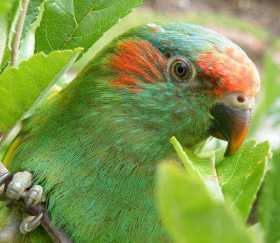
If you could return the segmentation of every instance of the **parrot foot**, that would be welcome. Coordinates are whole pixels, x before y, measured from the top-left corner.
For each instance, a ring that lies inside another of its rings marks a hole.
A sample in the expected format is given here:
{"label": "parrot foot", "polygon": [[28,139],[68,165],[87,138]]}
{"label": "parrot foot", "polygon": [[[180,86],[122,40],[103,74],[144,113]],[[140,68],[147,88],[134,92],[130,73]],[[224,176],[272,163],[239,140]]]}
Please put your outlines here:
{"label": "parrot foot", "polygon": [[[5,196],[11,203],[15,203],[20,201],[23,202],[23,208],[27,211],[32,208],[43,202],[44,202],[43,189],[40,185],[32,185],[33,177],[30,172],[25,171],[23,172],[19,172],[14,175],[11,180],[6,187]],[[29,233],[35,229],[40,225],[43,215],[42,211],[36,215],[27,215],[20,224],[20,232],[23,234]]]}

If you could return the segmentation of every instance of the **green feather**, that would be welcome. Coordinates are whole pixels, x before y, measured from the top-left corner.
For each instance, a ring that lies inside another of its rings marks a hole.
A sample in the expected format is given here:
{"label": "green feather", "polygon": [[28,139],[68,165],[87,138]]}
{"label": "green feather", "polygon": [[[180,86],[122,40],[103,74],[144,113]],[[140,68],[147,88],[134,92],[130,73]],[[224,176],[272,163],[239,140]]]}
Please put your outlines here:
{"label": "green feather", "polygon": [[[27,170],[33,173],[37,183],[43,186],[47,197],[48,207],[55,225],[63,228],[70,238],[75,242],[169,242],[169,238],[160,223],[154,200],[154,173],[157,165],[161,160],[174,156],[172,148],[168,141],[173,134],[186,146],[191,147],[208,137],[211,124],[209,110],[215,100],[200,90],[196,91],[180,88],[171,81],[148,84],[140,84],[144,91],[132,94],[129,90],[113,88],[110,84],[115,75],[106,63],[116,48],[117,43],[126,39],[143,39],[149,41],[164,54],[165,50],[175,50],[177,55],[187,55],[191,60],[195,60],[197,54],[212,47],[214,43],[218,45],[229,42],[215,33],[202,28],[189,25],[172,25],[166,27],[163,32],[153,33],[146,26],[133,30],[116,40],[96,57],[89,68],[57,96],[46,104],[31,118],[25,122],[21,135],[23,142],[18,148],[11,164],[12,171]],[[35,240],[31,242],[43,242],[43,240]]]}

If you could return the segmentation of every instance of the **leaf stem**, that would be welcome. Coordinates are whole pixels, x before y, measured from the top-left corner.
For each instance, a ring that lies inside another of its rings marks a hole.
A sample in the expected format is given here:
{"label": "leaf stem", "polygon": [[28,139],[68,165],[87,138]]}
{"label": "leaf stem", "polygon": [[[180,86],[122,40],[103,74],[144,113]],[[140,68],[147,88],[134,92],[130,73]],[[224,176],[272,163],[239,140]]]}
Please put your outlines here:
{"label": "leaf stem", "polygon": [[17,63],[17,59],[19,51],[22,34],[26,16],[30,0],[22,0],[21,2],[21,6],[18,21],[16,27],[15,37],[14,38],[12,46],[11,60],[11,64],[15,67]]}
{"label": "leaf stem", "polygon": [[194,167],[192,162],[188,156],[185,152],[183,148],[176,138],[176,137],[173,136],[170,140],[170,142],[173,146],[178,155],[184,166],[187,172],[188,173],[192,173],[197,175],[200,176],[198,172]]}

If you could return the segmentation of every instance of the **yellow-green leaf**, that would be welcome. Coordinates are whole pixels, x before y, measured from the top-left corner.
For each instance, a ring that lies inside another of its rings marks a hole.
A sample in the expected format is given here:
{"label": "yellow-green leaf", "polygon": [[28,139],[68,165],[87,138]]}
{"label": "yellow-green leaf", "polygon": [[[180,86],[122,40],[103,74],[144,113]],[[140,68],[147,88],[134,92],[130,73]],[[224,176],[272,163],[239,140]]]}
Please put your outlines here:
{"label": "yellow-green leaf", "polygon": [[0,79],[0,130],[5,132],[15,125],[25,112],[27,112],[39,96],[51,83],[55,81],[62,72],[76,59],[80,52],[80,48],[73,51],[69,50],[52,52],[48,55],[41,53],[35,55],[26,61],[24,61],[17,67],[9,67],[1,74]]}
{"label": "yellow-green leaf", "polygon": [[158,170],[157,177],[156,192],[161,216],[164,225],[170,234],[177,243],[216,243],[220,242],[233,243],[249,243],[253,242],[244,225],[239,218],[222,202],[214,199],[210,194],[203,182],[199,177],[191,177],[186,174],[183,169],[179,169],[175,164],[161,164]]}
{"label": "yellow-green leaf", "polygon": [[272,166],[271,172],[269,171],[265,181],[261,196],[260,203],[260,207],[259,212],[261,224],[265,231],[265,237],[266,243],[276,243],[280,242],[280,233],[279,229],[280,221],[280,184],[279,180],[280,172],[280,155],[279,151],[273,155]]}
{"label": "yellow-green leaf", "polygon": [[53,50],[64,49],[70,49],[78,47],[82,47],[86,50],[91,46],[100,38],[105,31],[106,31],[120,19],[129,13],[131,9],[139,5],[144,1],[140,0],[113,0],[109,1],[99,0],[48,0],[45,4],[45,9],[40,26],[37,30],[36,35],[36,50],[39,51],[49,52]]}
{"label": "yellow-green leaf", "polygon": [[236,153],[234,155],[224,159],[217,167],[217,171],[219,179],[224,195],[226,201],[232,204],[233,207],[237,208],[240,213],[245,223],[247,219],[251,209],[264,176],[267,159],[269,155],[270,151],[268,142],[266,142],[259,144],[253,141],[247,143]]}

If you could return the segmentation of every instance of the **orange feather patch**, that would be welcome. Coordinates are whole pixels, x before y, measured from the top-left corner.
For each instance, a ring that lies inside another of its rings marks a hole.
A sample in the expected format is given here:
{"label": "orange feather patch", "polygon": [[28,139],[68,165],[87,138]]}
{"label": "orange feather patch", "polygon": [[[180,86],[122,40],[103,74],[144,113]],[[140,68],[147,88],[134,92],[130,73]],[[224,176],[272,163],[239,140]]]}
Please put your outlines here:
{"label": "orange feather patch", "polygon": [[166,66],[166,59],[161,55],[160,51],[153,47],[150,42],[142,40],[128,40],[120,43],[115,54],[114,53],[110,61],[110,65],[117,75],[116,79],[112,80],[112,85],[116,87],[121,87],[134,86],[134,90],[140,90],[135,88],[139,82],[152,83],[163,81],[164,79],[163,73]]}
{"label": "orange feather patch", "polygon": [[223,50],[218,49],[205,52],[199,55],[196,65],[202,70],[199,74],[201,78],[206,80],[210,82],[215,86],[214,91],[217,96],[221,95],[226,92],[241,92],[247,95],[255,97],[258,92],[260,84],[259,76],[255,66],[251,61],[242,51],[232,48],[226,48]]}

